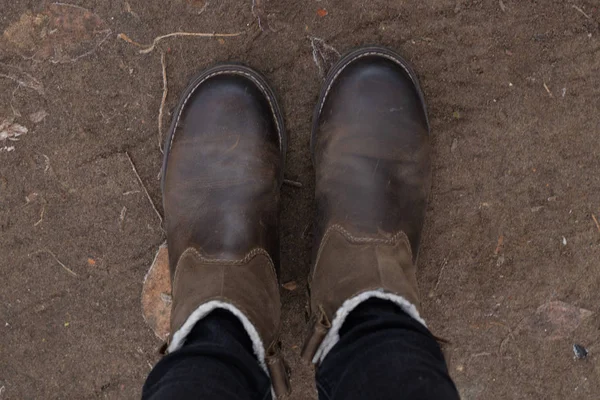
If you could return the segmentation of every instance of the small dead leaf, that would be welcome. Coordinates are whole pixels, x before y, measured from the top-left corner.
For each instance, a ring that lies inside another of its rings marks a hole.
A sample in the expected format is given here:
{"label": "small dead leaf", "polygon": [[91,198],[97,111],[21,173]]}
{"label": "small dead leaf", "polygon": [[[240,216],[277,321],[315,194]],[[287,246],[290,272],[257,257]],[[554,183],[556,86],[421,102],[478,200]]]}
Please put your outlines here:
{"label": "small dead leaf", "polygon": [[74,5],[62,3],[53,3],[48,5],[44,11],[38,14],[28,11],[21,15],[20,19],[7,27],[2,36],[7,45],[7,49],[24,57],[36,61],[43,61],[47,60],[54,63],[71,62],[92,53],[110,36],[111,30],[105,22],[99,16],[84,8]]}
{"label": "small dead leaf", "polygon": [[454,138],[451,145],[451,149],[450,149],[453,154],[456,150],[458,146],[458,139]]}
{"label": "small dead leaf", "polygon": [[186,0],[188,13],[189,12],[198,15],[202,14],[207,8],[209,5],[209,1],[207,0]]}
{"label": "small dead leaf", "polygon": [[317,14],[319,17],[323,17],[327,15],[328,15],[328,11],[325,9],[321,8],[317,10]]}
{"label": "small dead leaf", "polygon": [[298,286],[296,281],[291,281],[282,285],[286,290],[293,291],[297,289],[297,285]]}
{"label": "small dead leaf", "polygon": [[96,261],[94,259],[90,258],[88,258],[87,262],[89,266],[94,266],[96,265]]}
{"label": "small dead leaf", "polygon": [[332,46],[326,43],[323,39],[316,37],[309,37],[310,43],[311,41],[312,53],[314,62],[318,69],[320,77],[324,78],[327,72],[331,67],[341,56],[339,51]]}
{"label": "small dead leaf", "polygon": [[282,285],[284,289],[288,290],[291,292],[297,289],[298,287],[298,283],[295,282],[297,281],[290,281],[286,283],[285,283]]}
{"label": "small dead leaf", "polygon": [[532,314],[523,319],[523,320],[515,330],[515,334],[519,332],[526,331],[531,333],[541,338],[549,340],[557,340],[569,336],[571,332],[578,328],[583,320],[593,315],[592,311],[586,310],[561,301],[552,301],[542,305]]}
{"label": "small dead leaf", "polygon": [[505,236],[501,235],[500,236],[498,239],[497,246],[494,252],[495,255],[498,255],[502,248],[503,247],[504,237]]}
{"label": "small dead leaf", "polygon": [[48,114],[45,110],[40,110],[40,111],[30,114],[29,117],[30,121],[36,124],[41,122],[41,121],[45,119]]}
{"label": "small dead leaf", "polygon": [[64,325],[64,327],[69,327],[70,325],[70,323],[69,322],[65,322]]}
{"label": "small dead leaf", "polygon": [[5,139],[13,140],[24,134],[28,133],[28,129],[20,124],[14,123],[12,119],[4,119],[0,124],[0,141],[7,140]]}
{"label": "small dead leaf", "polygon": [[36,200],[39,198],[39,194],[37,192],[33,192],[31,193],[25,197],[26,203],[30,203]]}
{"label": "small dead leaf", "polygon": [[168,338],[170,330],[170,318],[172,302],[171,299],[171,287],[167,246],[163,243],[159,248],[152,264],[144,280],[141,300],[143,317],[146,322],[160,340],[165,340]]}

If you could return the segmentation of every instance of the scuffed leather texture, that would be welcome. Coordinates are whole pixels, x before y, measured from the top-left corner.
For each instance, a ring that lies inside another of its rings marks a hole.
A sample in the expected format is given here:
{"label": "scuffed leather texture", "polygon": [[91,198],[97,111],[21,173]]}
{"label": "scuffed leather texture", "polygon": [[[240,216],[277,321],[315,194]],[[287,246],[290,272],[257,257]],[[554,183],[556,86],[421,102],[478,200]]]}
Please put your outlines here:
{"label": "scuffed leather texture", "polygon": [[396,63],[380,56],[373,55],[360,58],[347,65],[332,83],[321,109],[318,120],[318,127],[313,137],[315,154],[317,218],[316,244],[320,241],[327,228],[337,223],[358,236],[382,237],[402,231],[407,234],[416,257],[430,186],[430,147],[426,115],[415,85],[403,68]]}
{"label": "scuffed leather texture", "polygon": [[166,149],[169,153],[168,163],[166,167],[163,194],[169,258],[173,278],[174,267],[183,251],[189,247],[200,248],[207,257],[222,259],[239,259],[254,248],[264,248],[272,257],[277,268],[279,263],[278,209],[279,205],[280,171],[282,164],[279,135],[273,110],[268,99],[255,83],[245,76],[228,73],[207,78],[190,96],[183,108],[170,143]]}
{"label": "scuffed leather texture", "polygon": [[[401,57],[386,49],[364,48],[347,55],[330,72],[315,113],[312,138],[313,158],[316,174],[316,197],[317,209],[313,266],[309,280],[311,291],[311,310],[314,321],[333,321],[336,312],[346,300],[369,290],[381,290],[401,296],[418,307],[419,299],[416,277],[416,262],[426,206],[430,189],[430,150],[428,121],[422,95],[413,72]],[[323,337],[323,323],[316,323],[310,332],[304,357],[311,359]]]}
{"label": "scuffed leather texture", "polygon": [[[250,321],[260,336],[266,352],[277,344],[281,309],[278,284],[279,250],[279,205],[285,155],[285,135],[282,116],[273,93],[261,76],[247,67],[234,65],[221,65],[206,71],[194,80],[185,92],[176,111],[165,148],[165,162],[163,168],[163,200],[173,295],[171,319],[171,335],[178,331],[194,311],[207,302],[217,300],[233,305]],[[277,385],[280,390],[285,387],[280,378]]]}

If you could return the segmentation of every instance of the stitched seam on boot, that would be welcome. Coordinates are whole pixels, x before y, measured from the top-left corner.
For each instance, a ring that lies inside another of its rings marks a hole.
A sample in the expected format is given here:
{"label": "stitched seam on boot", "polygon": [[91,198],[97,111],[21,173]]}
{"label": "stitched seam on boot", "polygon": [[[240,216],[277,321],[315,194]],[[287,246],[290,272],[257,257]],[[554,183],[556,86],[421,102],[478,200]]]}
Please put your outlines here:
{"label": "stitched seam on boot", "polygon": [[[177,266],[184,255],[189,252],[193,253],[199,258],[201,263],[211,265],[234,266],[238,266],[245,265],[255,257],[259,255],[262,255],[266,257],[272,274],[277,280],[277,276],[275,268],[271,258],[268,252],[261,248],[256,248],[252,250],[242,259],[237,260],[215,259],[205,258],[197,249],[190,247],[184,251],[177,262]],[[176,268],[175,274],[173,282],[176,282],[179,275],[180,268]]]}
{"label": "stitched seam on boot", "polygon": [[227,74],[241,75],[250,79],[259,89],[267,99],[273,116],[275,120],[277,130],[279,138],[280,150],[282,150],[283,140],[279,123],[275,109],[270,96],[262,84],[250,74],[243,71],[219,71],[208,75],[194,86],[183,102],[179,110],[174,127],[174,130],[167,150],[170,151],[176,135],[176,133],[180,118],[187,103],[199,86],[207,80],[215,76]]}
{"label": "stitched seam on boot", "polygon": [[401,62],[396,58],[388,54],[375,51],[371,51],[373,52],[362,53],[351,59],[346,62],[346,64],[341,67],[332,78],[326,90],[321,103],[319,107],[319,114],[320,114],[324,105],[326,99],[334,83],[337,79],[340,74],[353,62],[361,58],[372,55],[376,55],[381,56],[387,59],[392,61],[400,66],[407,73],[411,80],[413,84],[417,85],[416,79],[408,68]]}
{"label": "stitched seam on boot", "polygon": [[268,252],[262,248],[254,248],[244,256],[244,258],[236,260],[220,259],[216,259],[208,258],[204,256],[195,248],[191,247],[186,250],[182,255],[189,251],[194,253],[204,262],[210,264],[236,265],[242,265],[248,263],[251,259],[260,254],[261,254],[268,258],[270,264],[273,264],[271,260],[270,256]]}
{"label": "stitched seam on boot", "polygon": [[355,236],[340,225],[334,224],[328,228],[323,237],[322,242],[319,248],[315,262],[315,267],[311,277],[314,277],[323,250],[326,246],[333,232],[337,232],[343,235],[346,240],[353,244],[363,244],[386,245],[393,245],[403,241],[406,246],[412,260],[412,250],[407,236],[403,231],[399,231],[389,239],[385,239],[368,237],[359,237]]}

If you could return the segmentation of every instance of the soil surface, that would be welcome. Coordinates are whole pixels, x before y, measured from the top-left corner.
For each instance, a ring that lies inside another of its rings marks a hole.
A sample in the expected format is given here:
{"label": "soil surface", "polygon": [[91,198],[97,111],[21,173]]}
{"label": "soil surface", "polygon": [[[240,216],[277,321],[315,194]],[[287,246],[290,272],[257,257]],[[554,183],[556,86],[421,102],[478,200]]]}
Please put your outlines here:
{"label": "soil surface", "polygon": [[[310,260],[314,178],[309,153],[310,120],[324,73],[337,56],[361,44],[380,44],[393,48],[411,60],[420,76],[429,106],[434,150],[433,188],[419,262],[423,313],[433,332],[449,341],[445,348],[450,370],[464,399],[597,399],[600,392],[600,226],[593,220],[600,218],[600,10],[595,0],[370,0],[253,1],[215,0],[70,0],[79,8],[42,2],[0,0],[0,176],[0,399],[138,398],[146,376],[157,359],[160,343],[142,317],[140,299],[143,279],[164,236],[161,224],[131,166],[128,154],[158,211],[162,212],[158,175],[162,160],[157,123],[163,90],[161,54],[165,54],[168,89],[163,127],[190,77],[221,60],[243,62],[263,72],[278,92],[290,137],[286,178],[303,183],[301,188],[287,185],[283,188],[282,233],[282,282],[296,281],[295,291],[282,288],[285,354],[292,369],[293,399],[316,399],[312,369],[299,362],[299,350],[304,336],[307,298],[305,287]],[[160,41],[152,51],[141,55],[137,46],[117,36],[149,45],[156,36],[175,32],[242,33],[234,37],[172,37]],[[584,346],[590,352],[583,360],[574,357],[573,344]]]}

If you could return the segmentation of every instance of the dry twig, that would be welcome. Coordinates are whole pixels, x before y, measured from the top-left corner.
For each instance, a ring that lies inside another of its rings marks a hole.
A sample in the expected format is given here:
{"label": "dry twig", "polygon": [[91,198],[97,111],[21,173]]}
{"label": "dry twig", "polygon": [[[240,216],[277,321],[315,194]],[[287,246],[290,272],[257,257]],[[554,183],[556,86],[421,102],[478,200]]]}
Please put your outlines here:
{"label": "dry twig", "polygon": [[14,107],[15,95],[18,90],[21,86],[20,84],[17,84],[16,88],[13,90],[10,102],[10,106],[14,117],[21,117],[21,115],[19,111]]}
{"label": "dry twig", "polygon": [[572,9],[573,8],[579,12],[588,19],[589,19],[592,17],[586,13],[579,7],[575,5],[572,5]]}
{"label": "dry twig", "polygon": [[312,226],[312,222],[309,222],[305,227],[301,236],[301,238],[305,238],[307,233],[309,232],[309,228],[313,227]]}
{"label": "dry twig", "polygon": [[341,55],[339,51],[332,46],[326,43],[323,39],[316,37],[308,36],[311,43],[313,59],[315,64],[317,67],[321,78],[324,78],[327,72],[335,62],[339,59]]}
{"label": "dry twig", "polygon": [[120,213],[119,224],[119,229],[122,230],[123,228],[124,220],[126,215],[127,209],[124,205]]}
{"label": "dry twig", "polygon": [[543,85],[545,89],[551,98],[553,98],[553,95],[546,83],[544,81]]}
{"label": "dry twig", "polygon": [[30,256],[33,255],[41,253],[45,253],[50,254],[59,265],[65,270],[69,273],[74,276],[78,275],[70,269],[63,263],[62,263],[54,253],[48,249],[42,249],[31,254]]}
{"label": "dry twig", "polygon": [[500,235],[497,242],[497,246],[494,252],[494,255],[498,255],[499,253],[502,249],[504,240],[504,236],[502,235]]}
{"label": "dry twig", "polygon": [[448,259],[446,258],[445,258],[439,273],[437,279],[436,283],[433,289],[433,291],[434,293],[437,289],[440,283],[442,275],[448,263]]}
{"label": "dry twig", "polygon": [[506,12],[506,8],[507,9],[503,1],[504,0],[499,0],[499,5],[501,9],[502,12]]}
{"label": "dry twig", "polygon": [[45,212],[45,203],[44,205],[43,203],[42,208],[40,215],[40,219],[33,225],[34,227],[37,226],[43,222],[43,220]]}
{"label": "dry twig", "polygon": [[44,154],[42,154],[45,160],[45,164],[44,173],[46,173],[50,168],[50,160],[48,156]]}
{"label": "dry twig", "polygon": [[231,33],[206,33],[184,32],[174,32],[156,37],[150,45],[144,45],[134,41],[125,34],[121,32],[118,36],[118,38],[136,46],[142,48],[139,52],[141,54],[146,54],[152,52],[157,44],[162,40],[167,38],[174,37],[190,36],[197,37],[234,37],[243,34],[243,32]]}
{"label": "dry twig", "polygon": [[126,12],[133,16],[133,17],[139,21],[141,20],[138,14],[133,11],[130,5],[127,0],[125,0],[124,4]]}
{"label": "dry twig", "polygon": [[205,12],[208,7],[210,3],[208,0],[207,0],[203,6],[197,13],[197,15],[200,15]]}
{"label": "dry twig", "polygon": [[18,137],[24,134],[28,133],[28,129],[21,125],[13,122],[14,118],[8,118],[0,121],[0,141],[8,140],[15,141],[19,141]]}
{"label": "dry twig", "polygon": [[597,219],[595,215],[593,214],[592,213],[592,217],[599,232],[600,232],[600,224]]}
{"label": "dry twig", "polygon": [[252,13],[257,19],[257,20],[260,30],[264,32],[266,30],[263,28],[262,19],[263,9],[262,7],[261,0],[252,0],[252,4],[251,9]]}
{"label": "dry twig", "polygon": [[162,225],[163,219],[160,213],[154,203],[137,170],[133,161],[127,151],[125,154],[126,155],[131,166],[136,176],[148,200],[156,214]]}
{"label": "dry twig", "polygon": [[283,182],[284,184],[295,187],[300,188],[304,187],[303,186],[303,184],[301,182],[295,181],[288,179],[284,179]]}
{"label": "dry twig", "polygon": [[4,78],[12,80],[19,85],[36,91],[38,94],[43,95],[44,93],[44,88],[42,83],[38,80],[32,76],[26,73],[19,68],[2,63],[0,63],[0,78]]}
{"label": "dry twig", "polygon": [[164,154],[162,143],[163,139],[162,130],[162,125],[164,109],[168,93],[167,75],[166,66],[166,53],[162,51],[161,56],[162,75],[163,81],[163,92],[159,111],[158,120],[158,140],[159,150]]}

